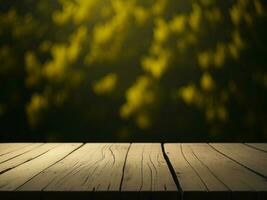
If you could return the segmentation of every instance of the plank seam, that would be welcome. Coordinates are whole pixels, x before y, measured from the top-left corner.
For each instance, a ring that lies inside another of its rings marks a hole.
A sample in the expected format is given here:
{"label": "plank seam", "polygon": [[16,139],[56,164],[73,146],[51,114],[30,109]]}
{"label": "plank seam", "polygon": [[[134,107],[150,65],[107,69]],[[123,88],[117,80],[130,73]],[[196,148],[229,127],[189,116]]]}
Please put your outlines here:
{"label": "plank seam", "polygon": [[191,164],[187,159],[184,154],[182,147],[182,144],[180,144],[180,146],[181,152],[185,160],[193,170],[199,178],[205,187],[208,192],[209,190],[206,184],[201,177],[197,171]]}
{"label": "plank seam", "polygon": [[[33,148],[26,151],[15,156],[1,162],[0,163],[1,164],[13,159],[27,153],[35,149],[36,148],[41,146],[45,144],[44,143],[39,145],[35,147],[33,147]],[[20,150],[19,148],[18,150]]]}
{"label": "plank seam", "polygon": [[5,153],[1,154],[0,153],[0,157],[10,153],[12,153],[16,151],[20,150],[32,144],[25,144],[25,146],[22,146],[16,149],[14,149]]}
{"label": "plank seam", "polygon": [[267,179],[267,177],[264,175],[248,167],[234,159],[220,151],[213,146],[209,143],[207,144],[216,151],[218,152],[227,158],[240,165],[241,166],[254,173],[261,177],[263,177],[266,181]]}
{"label": "plank seam", "polygon": [[82,144],[73,150],[69,153],[67,154],[63,157],[49,166],[42,170],[38,173],[36,174],[21,185],[17,187],[14,191],[16,191],[21,187],[27,183],[40,174],[47,169],[51,167],[59,162],[64,159],[71,154],[82,147],[83,146],[86,144],[84,143]]}
{"label": "plank seam", "polygon": [[164,158],[170,171],[171,175],[173,179],[180,194],[181,200],[183,200],[183,191],[181,186],[177,177],[174,169],[165,150],[164,143],[161,143],[161,147],[163,155]]}
{"label": "plank seam", "polygon": [[55,147],[52,148],[38,155],[23,162],[13,167],[6,169],[2,171],[0,171],[0,175],[8,171],[13,169],[26,163],[32,160],[34,160],[34,159],[39,157],[45,154],[51,150],[55,148]]}
{"label": "plank seam", "polygon": [[124,162],[122,171],[122,175],[120,183],[119,191],[121,192],[122,191],[122,187],[124,176],[126,164],[127,159],[130,148],[132,143],[130,143],[128,148],[126,154]]}
{"label": "plank seam", "polygon": [[243,143],[244,145],[253,149],[259,150],[259,151],[267,153],[267,151],[264,150],[256,147],[252,145],[245,143]]}
{"label": "plank seam", "polygon": [[220,182],[230,191],[232,190],[221,180],[220,180],[218,176],[217,177],[215,173],[213,173],[213,172],[205,163],[204,165],[204,161],[203,163],[194,152],[191,148],[192,152],[192,153],[195,157],[203,166],[207,168],[210,173]]}

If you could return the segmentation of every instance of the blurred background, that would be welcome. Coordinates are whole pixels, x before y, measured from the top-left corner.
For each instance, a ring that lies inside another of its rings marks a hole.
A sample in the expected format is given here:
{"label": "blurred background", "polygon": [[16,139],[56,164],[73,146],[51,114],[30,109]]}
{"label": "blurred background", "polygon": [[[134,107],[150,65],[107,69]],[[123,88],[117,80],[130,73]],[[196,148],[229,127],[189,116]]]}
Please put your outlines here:
{"label": "blurred background", "polygon": [[168,141],[172,142],[221,141],[266,141],[267,135],[267,1],[263,0],[37,0],[0,0],[0,140],[5,141]]}

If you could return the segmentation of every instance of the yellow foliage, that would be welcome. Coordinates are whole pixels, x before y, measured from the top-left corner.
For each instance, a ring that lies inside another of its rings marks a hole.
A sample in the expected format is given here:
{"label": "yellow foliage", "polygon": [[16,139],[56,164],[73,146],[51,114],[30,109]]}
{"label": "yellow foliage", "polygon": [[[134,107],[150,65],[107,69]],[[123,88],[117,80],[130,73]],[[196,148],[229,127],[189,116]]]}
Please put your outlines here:
{"label": "yellow foliage", "polygon": [[189,21],[188,22],[190,26],[193,29],[191,30],[197,31],[199,30],[200,22],[202,14],[200,6],[197,4],[193,4],[192,7],[192,11],[189,17]]}
{"label": "yellow foliage", "polygon": [[31,73],[32,72],[33,72],[37,69],[39,68],[39,62],[38,62],[36,57],[34,53],[32,52],[27,52],[25,56],[26,70]]}
{"label": "yellow foliage", "polygon": [[168,51],[164,51],[164,50],[160,52],[157,58],[152,57],[145,58],[142,60],[142,64],[144,69],[149,72],[156,78],[160,78],[166,70],[168,66],[168,62],[170,57],[170,53]]}
{"label": "yellow foliage", "polygon": [[162,19],[158,19],[156,22],[156,25],[154,29],[154,37],[157,42],[162,42],[166,41],[169,35],[169,28],[167,23]]}
{"label": "yellow foliage", "polygon": [[200,84],[201,86],[204,91],[210,91],[214,89],[215,85],[215,83],[212,77],[209,73],[205,72],[202,76],[200,82]]}
{"label": "yellow foliage", "polygon": [[166,6],[166,0],[155,0],[157,1],[153,4],[152,8],[152,12],[156,15],[160,15],[164,10]]}
{"label": "yellow foliage", "polygon": [[245,44],[239,32],[240,31],[234,30],[232,33],[232,40],[228,45],[229,50],[230,54],[234,59],[238,59],[240,54],[240,52],[245,46]]}
{"label": "yellow foliage", "polygon": [[69,1],[61,1],[62,7],[63,5],[63,10],[61,11],[55,11],[52,16],[54,22],[59,25],[62,25],[68,22],[73,15],[76,11],[77,7],[74,5],[76,4],[74,4]]}
{"label": "yellow foliage", "polygon": [[[48,11],[49,15],[40,12],[40,19],[35,19],[39,14],[38,5],[38,15],[34,12],[28,11],[23,14],[13,8],[0,13],[0,23],[4,28],[0,29],[0,34],[3,39],[7,38],[7,42],[3,41],[4,46],[0,50],[0,59],[5,60],[10,57],[11,61],[16,59],[15,54],[24,54],[25,64],[26,75],[24,79],[31,92],[35,89],[44,93],[34,94],[27,106],[26,111],[30,122],[33,126],[38,123],[42,111],[46,109],[50,104],[60,106],[75,92],[86,92],[81,84],[90,82],[100,74],[103,66],[111,66],[106,75],[93,82],[92,89],[96,95],[114,95],[119,102],[123,97],[113,91],[125,91],[126,102],[120,107],[120,114],[123,119],[132,117],[139,127],[144,129],[153,125],[151,108],[162,106],[156,103],[162,99],[157,99],[159,92],[168,94],[168,89],[178,82],[191,81],[200,83],[187,85],[178,89],[177,94],[186,104],[200,108],[204,112],[207,121],[219,120],[223,122],[228,119],[228,112],[226,104],[230,99],[231,94],[240,92],[237,88],[235,80],[230,81],[225,92],[221,87],[229,77],[235,78],[235,73],[228,76],[231,71],[225,69],[225,80],[217,82],[207,70],[213,70],[215,75],[225,63],[234,66],[235,61],[229,59],[241,59],[241,51],[257,45],[257,51],[261,49],[261,28],[255,27],[265,21],[257,21],[257,17],[266,15],[263,5],[259,0],[241,0],[222,5],[214,0],[195,0],[179,4],[186,7],[177,9],[171,7],[177,3],[164,0],[153,0],[145,2],[134,0],[58,0],[59,7],[42,7],[43,11]],[[118,71],[124,76],[130,77],[125,83],[129,88],[119,85],[118,76],[113,71]],[[196,69],[195,63],[204,71],[196,81],[196,74],[187,74]],[[258,83],[263,84],[267,87],[267,74],[262,74]],[[16,68],[6,60],[3,65],[6,68]],[[130,85],[134,76],[139,76],[134,84]],[[0,104],[0,116],[3,112],[2,104]],[[50,20],[43,20],[52,16],[52,25]],[[230,17],[231,24],[226,20]],[[39,35],[41,28],[44,33]],[[133,70],[132,65],[139,69]],[[129,71],[123,69],[129,66]],[[170,66],[175,69],[169,71]],[[169,75],[172,71],[176,74]],[[50,32],[46,37],[46,31]],[[57,33],[63,33],[60,37]],[[238,66],[241,62],[236,62]],[[154,86],[159,83],[159,87]],[[167,90],[162,92],[162,88]]]}
{"label": "yellow foliage", "polygon": [[127,118],[135,112],[136,112],[141,109],[145,106],[152,104],[155,99],[155,95],[153,90],[151,89],[152,85],[152,80],[145,76],[140,76],[137,80],[135,84],[127,90],[126,95],[126,103],[121,107],[120,112],[120,113],[123,118]]}
{"label": "yellow foliage", "polygon": [[105,76],[104,77],[93,84],[93,89],[95,93],[100,95],[103,94],[109,93],[111,92],[115,89],[117,82],[117,75],[113,73],[111,73]]}
{"label": "yellow foliage", "polygon": [[179,15],[175,16],[170,22],[169,25],[170,26],[170,30],[176,33],[180,33],[184,31],[185,29],[185,25],[186,19],[184,15]]}
{"label": "yellow foliage", "polygon": [[40,48],[39,46],[40,51],[44,52],[48,52],[50,49],[52,45],[50,41],[45,41],[41,43]]}
{"label": "yellow foliage", "polygon": [[33,126],[37,125],[39,122],[41,115],[40,113],[47,108],[48,104],[48,103],[47,99],[43,96],[39,94],[34,94],[33,96],[32,94],[31,100],[27,106],[26,107],[26,112],[28,117],[29,123]]}
{"label": "yellow foliage", "polygon": [[99,25],[95,26],[93,36],[94,34],[94,42],[97,44],[103,44],[108,42],[112,37],[114,33],[115,27],[110,24],[102,24],[104,25]]}
{"label": "yellow foliage", "polygon": [[54,45],[51,50],[52,56],[53,54],[53,59],[44,66],[43,71],[44,74],[47,78],[55,80],[60,79],[63,77],[66,71],[67,66],[67,62],[68,56],[66,47],[63,45]]}
{"label": "yellow foliage", "polygon": [[74,62],[78,57],[80,53],[83,41],[85,41],[87,34],[87,28],[84,26],[80,26],[77,30],[71,37],[71,41],[69,46],[67,50],[68,58],[68,59],[70,62]]}
{"label": "yellow foliage", "polygon": [[238,5],[234,5],[230,10],[229,13],[230,11],[230,16],[232,21],[235,25],[239,25],[241,21],[242,13],[241,9],[238,7],[236,6]]}
{"label": "yellow foliage", "polygon": [[134,14],[134,15],[138,24],[143,25],[147,20],[149,16],[149,12],[144,9],[145,8],[139,7],[135,7],[134,12],[133,10]]}
{"label": "yellow foliage", "polygon": [[62,11],[58,11],[54,12],[52,17],[55,23],[59,25],[61,25],[65,24],[71,20],[75,23],[77,24],[81,24],[81,23],[86,21],[90,19],[95,8],[99,3],[98,1],[94,0],[81,0],[73,2],[74,1],[66,0],[62,0],[61,2],[63,9],[62,7]]}
{"label": "yellow foliage", "polygon": [[240,54],[238,47],[233,43],[229,43],[228,46],[230,54],[234,59],[238,59]]}
{"label": "yellow foliage", "polygon": [[80,23],[82,22],[90,19],[92,11],[94,8],[98,3],[98,1],[92,0],[79,0],[78,2],[79,6],[74,15],[73,14],[74,18],[74,19],[76,23]]}
{"label": "yellow foliage", "polygon": [[232,34],[232,36],[233,42],[238,49],[242,49],[244,47],[244,43],[241,37],[239,32],[238,31],[234,31]]}
{"label": "yellow foliage", "polygon": [[41,74],[40,64],[37,59],[34,53],[32,52],[27,52],[25,56],[25,58],[26,70],[28,75],[26,81],[27,86],[31,87],[33,86],[39,81]]}
{"label": "yellow foliage", "polygon": [[70,40],[71,40],[69,45],[61,44],[56,44],[51,47],[51,50],[52,60],[48,62],[44,65],[43,72],[44,76],[48,78],[48,79],[55,80],[59,79],[59,80],[64,77],[69,67],[69,65],[75,62],[80,54],[81,48],[83,43],[87,36],[87,28],[83,26],[81,26],[71,35]]}
{"label": "yellow foliage", "polygon": [[193,103],[197,93],[196,88],[193,84],[189,84],[191,85],[185,86],[180,88],[178,92],[179,92],[179,96],[183,99],[185,103],[190,104],[192,104]]}
{"label": "yellow foliage", "polygon": [[259,0],[254,0],[253,3],[254,1],[254,6],[257,14],[261,16],[264,15],[264,10],[262,5]]}
{"label": "yellow foliage", "polygon": [[202,51],[204,52],[200,52],[198,55],[198,62],[201,68],[205,69],[208,68],[211,62],[212,57],[210,52],[208,51]]}
{"label": "yellow foliage", "polygon": [[113,16],[111,16],[109,20],[105,20],[96,24],[93,29],[92,41],[90,45],[90,50],[84,61],[86,64],[90,64],[97,60],[112,60],[116,59],[119,54],[125,38],[129,30],[129,17],[130,17],[129,13],[132,13],[132,9],[134,9],[133,5],[129,2],[127,3],[123,1],[118,0],[116,1],[112,1],[111,3],[114,10]]}
{"label": "yellow foliage", "polygon": [[226,55],[225,56],[226,49],[224,44],[220,43],[219,43],[216,48],[214,55],[214,65],[218,67],[221,67],[224,63]]}

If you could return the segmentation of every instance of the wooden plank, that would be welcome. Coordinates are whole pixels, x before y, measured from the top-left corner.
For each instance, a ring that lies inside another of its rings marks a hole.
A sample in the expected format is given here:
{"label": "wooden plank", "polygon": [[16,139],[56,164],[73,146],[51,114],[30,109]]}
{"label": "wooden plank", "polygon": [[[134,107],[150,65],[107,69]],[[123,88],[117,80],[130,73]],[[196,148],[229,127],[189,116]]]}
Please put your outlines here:
{"label": "wooden plank", "polygon": [[1,143],[0,146],[0,157],[4,155],[12,152],[31,144],[32,143]]}
{"label": "wooden plank", "polygon": [[244,143],[247,145],[256,149],[261,150],[265,152],[267,152],[267,143]]}
{"label": "wooden plank", "polygon": [[[13,158],[1,163],[0,164],[0,174],[7,171],[12,169],[24,163],[34,159],[49,151],[53,148],[59,145],[60,144],[52,143],[48,143],[46,144],[33,144],[26,147],[15,152],[18,154],[18,155]],[[27,151],[25,150],[28,149]]]}
{"label": "wooden plank", "polygon": [[42,190],[47,191],[115,191],[119,192],[126,155],[130,144],[117,143],[119,144],[105,143],[88,143],[61,161],[45,170],[18,189],[20,191],[38,191]]}
{"label": "wooden plank", "polygon": [[165,150],[168,157],[175,171],[175,173],[179,181],[181,188],[183,192],[206,192],[207,188],[194,169],[187,160],[182,150],[182,148],[181,144],[177,143],[173,144],[164,144]]}
{"label": "wooden plank", "polygon": [[13,159],[24,154],[25,153],[29,152],[35,148],[42,145],[42,143],[32,143],[27,145],[10,152],[5,154],[1,156],[0,157],[0,164],[1,164],[8,161]]}
{"label": "wooden plank", "polygon": [[244,166],[260,174],[266,178],[267,176],[267,158],[266,153],[253,148],[248,147],[248,146],[241,143],[212,143],[211,146],[220,152]]}
{"label": "wooden plank", "polygon": [[17,157],[32,150],[33,149],[43,144],[41,143],[32,143],[30,144],[29,144],[15,150],[5,154],[1,156],[0,157],[0,163],[3,163],[7,161]]}
{"label": "wooden plank", "polygon": [[128,191],[134,192],[132,191],[147,192],[155,191],[153,192],[168,191],[172,191],[177,192],[178,190],[176,185],[173,179],[167,164],[163,156],[163,153],[161,148],[161,144],[157,143],[136,143],[132,144],[127,157],[122,185],[122,191]]}
{"label": "wooden plank", "polygon": [[[202,194],[201,198],[206,195],[206,198],[239,199],[253,198],[255,194],[253,192],[257,191],[260,193],[267,190],[267,186],[266,181],[263,177],[259,176],[234,162],[215,150],[207,144],[165,144],[166,153],[175,171],[184,194],[184,199],[193,199]],[[205,190],[209,193],[204,194]],[[231,195],[229,191],[231,191]],[[193,194],[197,192],[197,194]]]}
{"label": "wooden plank", "polygon": [[[207,191],[212,191],[219,192],[223,191],[226,192],[230,191],[212,172],[197,156],[192,147],[193,146],[198,144],[191,144],[187,143],[189,144],[181,144],[181,150],[183,153],[185,158],[190,165],[198,175],[204,184],[207,189]],[[209,156],[208,152],[206,155]]]}
{"label": "wooden plank", "polygon": [[[261,195],[265,193],[267,189],[266,179],[260,176],[243,167],[220,153],[207,144],[189,144],[194,153],[209,169],[224,185],[232,191],[232,199],[256,199],[257,195]],[[259,192],[256,195],[255,192]]]}
{"label": "wooden plank", "polygon": [[63,158],[82,145],[83,144],[77,143],[69,143],[65,144],[61,144],[59,145],[55,148],[51,147],[51,150],[40,156],[34,159],[8,171],[0,175],[0,191],[13,191],[25,183],[48,167],[59,161],[59,160]]}
{"label": "wooden plank", "polygon": [[[159,143],[137,143],[133,144],[107,143],[89,143],[84,145],[76,143],[49,143],[45,144],[37,143],[5,143],[0,145],[0,199],[7,199],[11,196],[24,198],[44,199],[76,198],[80,197],[86,199],[118,198],[133,199],[139,198],[162,199],[179,199],[181,193],[184,200],[193,199],[266,199],[267,189],[266,179],[267,155],[264,149],[266,145],[253,143],[243,144],[178,144],[165,144],[163,149]],[[178,178],[178,189],[173,179],[173,176]],[[68,191],[75,191],[73,194]]]}
{"label": "wooden plank", "polygon": [[202,162],[198,159],[188,144],[182,144],[177,143],[173,144],[165,144],[165,150],[168,157],[175,171],[175,173],[179,181],[182,192],[183,199],[227,199],[231,198],[229,190]]}

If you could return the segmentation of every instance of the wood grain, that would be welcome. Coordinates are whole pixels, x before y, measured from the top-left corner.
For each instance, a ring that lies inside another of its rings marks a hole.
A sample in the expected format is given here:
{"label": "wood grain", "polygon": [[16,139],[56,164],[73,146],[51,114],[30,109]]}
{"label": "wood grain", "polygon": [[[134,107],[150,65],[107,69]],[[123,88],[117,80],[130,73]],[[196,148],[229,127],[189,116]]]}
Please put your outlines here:
{"label": "wood grain", "polygon": [[259,176],[228,158],[216,151],[210,146],[207,144],[192,144],[191,147],[195,154],[213,173],[224,185],[232,191],[267,191],[267,186],[266,181],[263,177]]}
{"label": "wood grain", "polygon": [[127,157],[122,185],[122,191],[178,191],[177,187],[172,177],[166,162],[164,158],[162,153],[161,144],[157,143],[146,144],[138,143],[132,144]]}
{"label": "wood grain", "polygon": [[28,144],[27,149],[26,147],[15,152],[18,154],[12,158],[0,163],[0,174],[12,169],[24,163],[34,159],[44,154],[50,150],[60,144],[51,143],[47,143],[49,144],[39,144],[33,145],[35,144],[29,145]]}
{"label": "wood grain", "polygon": [[1,156],[16,150],[28,145],[32,144],[30,143],[0,143],[0,156]]}
{"label": "wood grain", "polygon": [[[189,195],[184,199],[194,199],[200,195],[205,198],[209,198],[212,196],[217,199],[219,198],[224,199],[249,199],[255,196],[254,192],[257,191],[259,196],[267,190],[267,186],[266,181],[263,177],[259,176],[216,151],[212,147],[207,144],[165,144],[166,152],[174,168],[183,192]],[[197,195],[191,195],[193,194],[198,191]],[[209,192],[207,194],[203,193],[205,191]]]}
{"label": "wood grain", "polygon": [[267,176],[267,158],[266,153],[253,148],[251,148],[246,145],[239,143],[212,143],[211,146],[220,152],[244,166],[260,174],[266,178]]}
{"label": "wood grain", "polygon": [[129,144],[95,143],[91,144],[86,144],[78,150],[56,164],[45,170],[18,189],[21,191],[37,191],[41,190],[48,191],[119,191],[123,170],[124,163],[129,146]]}
{"label": "wood grain", "polygon": [[208,190],[207,189],[204,183],[199,176],[195,170],[186,158],[184,152],[183,152],[181,144],[177,143],[173,144],[164,144],[166,152],[167,155],[174,169],[182,190],[183,190],[183,192],[193,191],[200,192],[205,192]]}
{"label": "wood grain", "polygon": [[256,149],[261,150],[267,153],[267,143],[247,143],[245,144]]}
{"label": "wood grain", "polygon": [[[21,155],[32,150],[33,149],[43,144],[39,143],[29,143],[27,144],[19,144],[14,146],[12,145],[1,145],[2,148],[0,154],[0,163],[2,163],[16,157]],[[7,147],[4,147],[5,146]]]}
{"label": "wood grain", "polygon": [[75,198],[88,199],[181,199],[185,200],[196,199],[254,199],[263,200],[267,198],[267,154],[266,150],[267,144],[259,143],[171,143],[162,145],[158,143],[69,143],[1,143],[0,148],[0,199],[15,199],[19,198],[36,199],[71,199]]}
{"label": "wood grain", "polygon": [[76,149],[82,145],[79,143],[69,143],[65,144],[61,144],[59,145],[55,148],[54,149],[52,144],[51,149],[51,150],[40,156],[39,157],[29,161],[0,175],[0,191],[13,191],[28,181],[42,171],[60,160]]}

